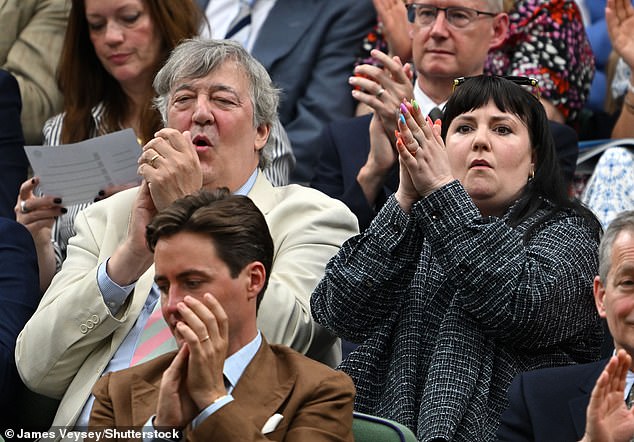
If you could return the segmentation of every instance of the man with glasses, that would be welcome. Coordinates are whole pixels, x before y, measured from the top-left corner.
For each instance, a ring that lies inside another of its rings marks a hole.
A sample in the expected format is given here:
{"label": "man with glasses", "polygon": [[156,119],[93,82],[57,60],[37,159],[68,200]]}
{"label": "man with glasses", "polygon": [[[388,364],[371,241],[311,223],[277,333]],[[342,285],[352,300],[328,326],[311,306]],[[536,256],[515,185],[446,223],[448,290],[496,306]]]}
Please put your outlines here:
{"label": "man with glasses", "polygon": [[[407,4],[407,14],[411,24],[412,52],[415,75],[410,65],[376,50],[371,54],[383,64],[383,68],[367,64],[358,66],[349,81],[354,88],[352,94],[357,100],[371,107],[375,114],[332,123],[325,127],[320,142],[315,146],[321,146],[322,152],[311,186],[345,202],[358,217],[360,229],[367,227],[387,198],[398,186],[397,154],[395,148],[396,111],[401,101],[415,99],[424,112],[434,120],[438,118],[452,90],[454,78],[482,74],[489,50],[498,46],[505,40],[509,26],[509,17],[503,10],[503,0],[428,0],[423,3]],[[559,159],[567,181],[572,180],[577,156],[577,137],[572,128],[550,122],[556,140]]]}

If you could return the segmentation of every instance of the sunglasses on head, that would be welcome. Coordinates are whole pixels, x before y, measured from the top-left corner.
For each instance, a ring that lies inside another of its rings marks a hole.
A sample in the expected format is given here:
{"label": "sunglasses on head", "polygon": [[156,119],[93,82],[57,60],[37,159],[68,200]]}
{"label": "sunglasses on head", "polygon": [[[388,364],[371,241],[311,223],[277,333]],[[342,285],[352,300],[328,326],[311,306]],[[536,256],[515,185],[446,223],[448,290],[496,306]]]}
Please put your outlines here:
{"label": "sunglasses on head", "polygon": [[[539,87],[539,80],[531,77],[517,76],[496,76],[496,77],[505,79],[514,83],[521,86],[528,86],[532,88],[532,92],[538,99],[541,97]],[[459,86],[469,79],[474,77],[460,77],[453,80],[452,92]]]}

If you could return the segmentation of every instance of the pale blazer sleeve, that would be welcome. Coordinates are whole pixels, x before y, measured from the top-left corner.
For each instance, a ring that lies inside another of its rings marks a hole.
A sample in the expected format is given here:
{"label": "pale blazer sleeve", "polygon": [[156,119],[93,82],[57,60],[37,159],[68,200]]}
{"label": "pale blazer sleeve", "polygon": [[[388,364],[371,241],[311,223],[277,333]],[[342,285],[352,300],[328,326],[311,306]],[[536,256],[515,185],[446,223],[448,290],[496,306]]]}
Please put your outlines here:
{"label": "pale blazer sleeve", "polygon": [[337,364],[341,357],[339,348],[336,356],[332,354],[333,344],[338,346],[336,338],[315,322],[310,314],[310,295],[323,276],[325,267],[331,257],[337,253],[344,241],[358,233],[357,219],[344,204],[316,190],[297,185],[273,187],[259,177],[255,187],[249,195],[264,214],[274,241],[275,251],[273,266],[270,280],[258,313],[258,326],[269,342],[287,345],[298,351],[332,366]]}
{"label": "pale blazer sleeve", "polygon": [[39,393],[58,398],[64,394],[75,377],[94,383],[134,323],[149,291],[151,281],[139,280],[135,290],[115,318],[104,301],[97,283],[97,269],[100,263],[109,257],[127,232],[128,216],[137,189],[131,189],[113,196],[79,213],[75,221],[77,233],[69,242],[67,258],[44,295],[37,310],[18,337],[16,347],[16,361],[20,375],[29,387]]}
{"label": "pale blazer sleeve", "polygon": [[62,96],[56,81],[56,71],[62,47],[71,2],[67,0],[6,0],[0,9],[0,67],[12,73],[16,78],[19,84],[23,104],[22,109],[22,123],[26,144],[42,144],[42,128],[46,119],[62,110]]}

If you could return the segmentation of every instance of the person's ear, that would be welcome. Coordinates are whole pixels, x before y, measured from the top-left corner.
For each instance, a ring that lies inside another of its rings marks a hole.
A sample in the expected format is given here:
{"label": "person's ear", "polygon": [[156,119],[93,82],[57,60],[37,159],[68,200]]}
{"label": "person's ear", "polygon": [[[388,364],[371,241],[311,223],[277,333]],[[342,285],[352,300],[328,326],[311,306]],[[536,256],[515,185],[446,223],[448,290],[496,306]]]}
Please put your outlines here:
{"label": "person's ear", "polygon": [[259,125],[256,130],[255,146],[256,150],[260,151],[266,144],[267,140],[270,135],[271,129],[270,125],[264,124]]}
{"label": "person's ear", "polygon": [[509,26],[509,16],[505,13],[501,13],[493,17],[493,34],[489,45],[489,49],[497,48],[504,42],[507,37]]}
{"label": "person's ear", "polygon": [[266,279],[266,270],[263,264],[257,260],[248,264],[243,270],[246,277],[247,293],[248,300],[255,300],[264,286]]}
{"label": "person's ear", "polygon": [[605,288],[599,276],[595,276],[593,283],[593,292],[595,303],[596,308],[598,313],[601,318],[605,318],[606,316],[605,301],[605,297],[606,293]]}

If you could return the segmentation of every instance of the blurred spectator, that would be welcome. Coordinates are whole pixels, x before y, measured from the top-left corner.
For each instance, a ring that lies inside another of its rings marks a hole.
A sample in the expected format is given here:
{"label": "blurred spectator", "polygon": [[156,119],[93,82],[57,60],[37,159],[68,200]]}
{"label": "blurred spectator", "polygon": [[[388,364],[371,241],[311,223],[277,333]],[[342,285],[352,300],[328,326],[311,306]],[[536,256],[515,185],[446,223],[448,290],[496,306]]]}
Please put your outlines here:
{"label": "blurred spectator", "polygon": [[509,32],[504,43],[490,51],[485,71],[497,75],[509,75],[530,76],[538,79],[542,97],[549,119],[562,123],[574,123],[586,102],[594,74],[594,57],[584,29],[582,18],[575,0],[505,0],[505,7],[509,14],[510,21]]}
{"label": "blurred spectator", "polygon": [[279,113],[280,119],[288,134],[296,159],[296,164],[291,176],[292,182],[309,183],[319,156],[319,147],[315,144],[324,123],[354,115],[356,104],[350,94],[347,80],[353,67],[361,39],[367,34],[376,18],[371,0],[319,0],[309,1],[287,0],[215,0],[211,1],[199,0],[210,23],[210,32],[202,35],[217,38],[224,38],[242,3],[247,3],[252,7],[250,26],[231,37],[241,43],[257,59],[264,65],[275,83],[282,91]]}
{"label": "blurred spectator", "polygon": [[[195,36],[205,21],[193,0],[164,0],[160,2],[141,0],[72,0],[67,32],[64,41],[58,76],[64,95],[64,112],[47,121],[44,130],[45,145],[56,146],[63,143],[71,143],[129,127],[134,129],[141,143],[149,141],[162,126],[160,113],[153,106],[154,93],[152,83],[154,76],[175,45],[182,39]],[[68,239],[74,235],[74,220],[77,213],[92,202],[65,207],[62,200],[54,195],[36,196],[38,176],[22,184],[15,209],[16,219],[31,231],[37,248],[42,292],[46,289],[65,258]],[[127,186],[118,186],[105,189],[95,197],[95,201],[110,196]]]}
{"label": "blurred spectator", "polygon": [[24,141],[20,119],[21,101],[19,87],[15,78],[7,71],[0,69],[0,217],[15,219],[15,214],[13,208],[22,182],[27,178],[29,163],[23,148]]}
{"label": "blurred spectator", "polygon": [[[614,217],[620,212],[634,208],[634,153],[631,148],[624,145],[609,148],[602,153],[583,192],[582,199],[585,204],[594,211],[604,227],[608,226]],[[612,138],[634,138],[634,79],[630,67],[634,65],[634,36],[632,32],[634,25],[634,8],[629,0],[608,0],[606,10],[606,20],[611,41],[615,51],[622,59],[623,72],[615,77],[614,88],[623,89],[622,106],[616,123],[612,131]]]}
{"label": "blurred spectator", "polygon": [[0,5],[0,68],[7,70],[17,79],[22,97],[22,112],[21,117],[23,133],[27,144],[42,144],[42,130],[45,120],[62,110],[62,96],[55,80],[55,76],[64,37],[70,5],[69,0],[4,0]]}
{"label": "blurred spectator", "polygon": [[40,300],[40,296],[36,253],[32,238],[24,227],[12,220],[0,217],[0,275],[0,392],[0,428],[6,428],[7,424],[15,423],[17,416],[15,415],[17,394],[21,391],[23,385],[17,371],[14,354],[17,336],[36,309]]}

